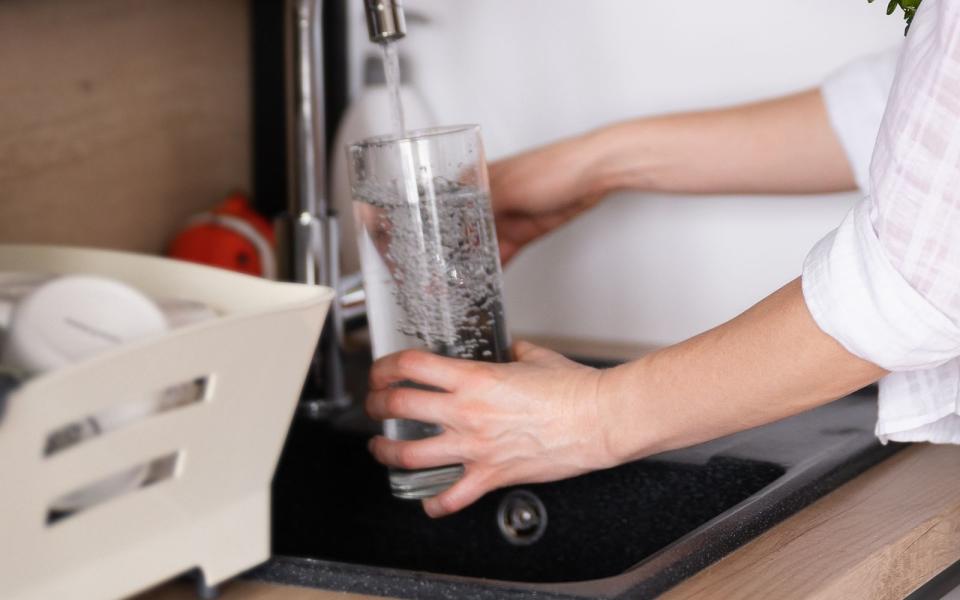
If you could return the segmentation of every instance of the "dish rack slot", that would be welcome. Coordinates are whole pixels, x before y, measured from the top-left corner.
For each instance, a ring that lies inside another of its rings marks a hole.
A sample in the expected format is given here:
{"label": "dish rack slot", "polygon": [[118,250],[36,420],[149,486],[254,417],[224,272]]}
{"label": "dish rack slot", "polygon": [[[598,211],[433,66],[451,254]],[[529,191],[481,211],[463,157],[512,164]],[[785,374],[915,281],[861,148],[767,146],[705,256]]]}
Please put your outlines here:
{"label": "dish rack slot", "polygon": [[67,497],[74,494],[85,492],[109,482],[113,478],[123,475],[125,471],[119,471],[63,495],[52,502],[48,508],[46,522],[49,527],[70,518],[75,517],[90,509],[105,503],[117,497],[127,494],[135,493],[143,489],[176,477],[182,463],[183,451],[178,451],[135,466],[146,470],[147,474],[143,482],[135,487],[115,490],[112,494],[99,498],[96,503],[75,510],[65,511],[55,508]]}

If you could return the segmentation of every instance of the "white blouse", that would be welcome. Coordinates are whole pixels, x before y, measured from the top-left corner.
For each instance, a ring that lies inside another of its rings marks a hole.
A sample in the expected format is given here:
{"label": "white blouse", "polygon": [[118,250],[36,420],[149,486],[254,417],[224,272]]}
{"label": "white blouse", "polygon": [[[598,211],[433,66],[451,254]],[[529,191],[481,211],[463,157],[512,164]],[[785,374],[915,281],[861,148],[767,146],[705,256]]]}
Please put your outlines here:
{"label": "white blouse", "polygon": [[832,123],[848,155],[860,187],[867,195],[836,229],[814,247],[805,261],[802,280],[805,300],[818,326],[851,352],[892,372],[880,382],[879,414],[876,432],[881,440],[960,443],[960,3],[956,0],[924,0],[898,58],[895,53],[867,59],[832,76],[822,88]]}

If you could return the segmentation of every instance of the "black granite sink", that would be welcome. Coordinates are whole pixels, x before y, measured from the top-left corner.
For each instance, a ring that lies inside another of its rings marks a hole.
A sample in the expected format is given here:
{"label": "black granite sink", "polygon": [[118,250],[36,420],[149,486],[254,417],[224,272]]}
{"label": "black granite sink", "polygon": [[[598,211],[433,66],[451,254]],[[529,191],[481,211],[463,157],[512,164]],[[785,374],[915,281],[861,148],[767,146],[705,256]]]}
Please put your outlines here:
{"label": "black granite sink", "polygon": [[[291,493],[279,492],[275,526],[276,552],[285,555],[313,557],[361,564],[476,577],[536,582],[555,582],[603,578],[620,573],[763,488],[783,474],[783,468],[769,463],[718,457],[700,465],[653,461],[643,461],[557,483],[522,487],[540,500],[548,521],[537,542],[517,546],[528,539],[513,532],[502,533],[498,523],[498,507],[511,490],[495,492],[461,513],[435,521],[425,516],[418,503],[393,499],[386,484],[386,471],[374,463],[366,449],[366,437],[342,434],[302,424],[291,448],[298,457],[285,464],[277,484],[295,487]],[[292,477],[311,483],[298,486]]]}
{"label": "black granite sink", "polygon": [[[274,496],[274,559],[251,575],[260,579],[409,598],[510,597],[652,597],[669,588],[898,449],[877,445],[871,432],[876,410],[874,392],[867,390],[828,406],[782,422],[698,446],[565,481],[498,490],[458,515],[436,520],[427,518],[417,502],[395,500],[389,493],[385,469],[374,462],[365,449],[371,425],[358,418],[335,424],[299,419],[294,423],[276,476]],[[536,517],[518,529],[500,526],[518,506]]]}

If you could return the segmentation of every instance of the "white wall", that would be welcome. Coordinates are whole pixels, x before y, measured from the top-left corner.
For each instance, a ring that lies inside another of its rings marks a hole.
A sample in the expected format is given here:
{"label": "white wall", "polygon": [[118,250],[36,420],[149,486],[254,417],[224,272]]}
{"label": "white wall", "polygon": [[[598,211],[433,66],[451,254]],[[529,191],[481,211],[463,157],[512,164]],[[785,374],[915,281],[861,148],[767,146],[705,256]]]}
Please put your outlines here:
{"label": "white wall", "polygon": [[[442,123],[480,122],[491,159],[615,120],[664,112],[725,105],[784,93],[817,84],[828,73],[853,57],[895,45],[902,39],[903,19],[884,16],[884,7],[861,0],[579,0],[405,0],[406,10],[428,16],[430,24],[411,23],[402,47],[414,67],[416,84]],[[783,197],[668,197],[630,193],[613,197],[592,213],[534,246],[514,261],[506,272],[508,318],[514,331],[664,344],[687,337],[733,316],[797,274],[808,248],[838,222],[857,196]],[[359,13],[353,17],[356,65],[362,52],[369,51]]]}

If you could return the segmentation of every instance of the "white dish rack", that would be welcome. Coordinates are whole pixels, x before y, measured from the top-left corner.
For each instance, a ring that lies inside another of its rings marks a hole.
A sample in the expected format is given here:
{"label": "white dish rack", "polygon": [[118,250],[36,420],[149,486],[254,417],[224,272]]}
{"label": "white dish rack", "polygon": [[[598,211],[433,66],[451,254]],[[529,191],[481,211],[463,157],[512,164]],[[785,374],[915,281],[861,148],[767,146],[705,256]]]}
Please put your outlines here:
{"label": "white dish rack", "polygon": [[[201,266],[153,257],[91,249],[0,245],[0,271],[97,274],[123,281],[154,297],[176,297],[204,303],[218,310],[220,317],[135,343],[27,382],[10,395],[0,422],[0,599],[48,599],[123,598],[196,567],[212,587],[268,559],[270,550],[270,482],[333,292],[326,288],[271,282]],[[199,391],[193,401],[143,418],[51,454],[48,447],[50,436],[64,427],[125,403],[150,402],[167,388],[192,384]],[[152,465],[153,473],[143,486],[73,514],[58,514],[50,508],[57,497],[144,463]]]}

